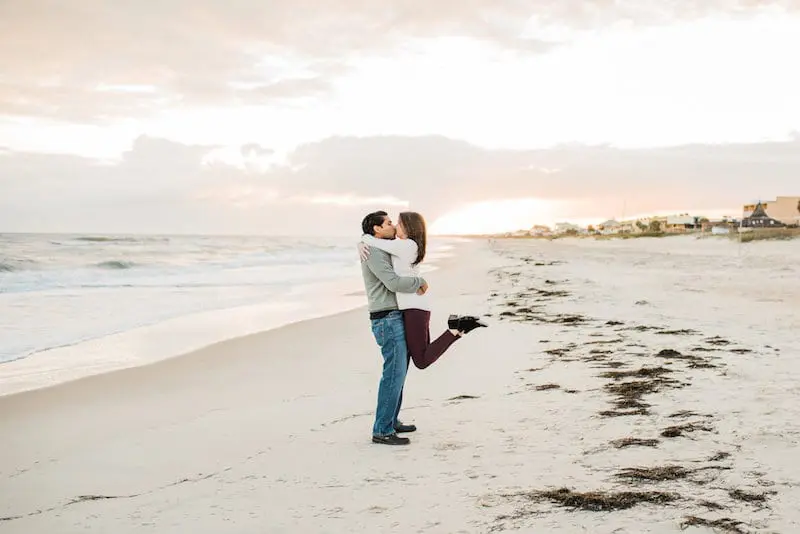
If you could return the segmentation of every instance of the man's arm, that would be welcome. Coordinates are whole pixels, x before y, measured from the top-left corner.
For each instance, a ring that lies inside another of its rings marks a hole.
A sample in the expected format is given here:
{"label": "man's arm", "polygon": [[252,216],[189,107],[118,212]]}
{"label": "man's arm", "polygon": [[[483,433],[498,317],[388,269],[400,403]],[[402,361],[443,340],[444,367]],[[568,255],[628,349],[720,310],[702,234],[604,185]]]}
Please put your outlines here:
{"label": "man's arm", "polygon": [[397,293],[415,293],[423,286],[428,286],[423,278],[419,277],[400,277],[394,272],[389,255],[380,253],[373,253],[364,261],[373,273],[390,291]]}

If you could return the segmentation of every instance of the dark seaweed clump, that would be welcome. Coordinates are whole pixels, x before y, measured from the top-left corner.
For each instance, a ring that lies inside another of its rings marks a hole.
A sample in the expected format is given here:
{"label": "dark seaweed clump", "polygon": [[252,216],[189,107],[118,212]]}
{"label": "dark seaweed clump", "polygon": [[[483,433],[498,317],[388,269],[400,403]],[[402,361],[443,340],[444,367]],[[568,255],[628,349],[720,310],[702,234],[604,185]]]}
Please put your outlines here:
{"label": "dark seaweed clump", "polygon": [[612,492],[595,491],[582,493],[573,491],[567,488],[535,492],[527,495],[536,500],[548,500],[564,507],[589,511],[608,511],[628,509],[641,503],[665,504],[670,503],[678,499],[678,495],[662,492],[638,492],[634,491]]}

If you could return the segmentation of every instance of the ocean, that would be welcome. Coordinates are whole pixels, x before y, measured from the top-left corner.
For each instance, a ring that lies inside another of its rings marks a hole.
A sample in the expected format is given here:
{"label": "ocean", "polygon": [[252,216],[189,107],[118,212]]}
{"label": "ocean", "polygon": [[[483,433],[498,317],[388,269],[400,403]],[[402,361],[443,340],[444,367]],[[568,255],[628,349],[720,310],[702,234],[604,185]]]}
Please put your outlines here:
{"label": "ocean", "polygon": [[[222,236],[137,236],[0,234],[0,395],[48,385],[93,374],[149,363],[228,339],[358,307],[366,304],[355,245],[357,238]],[[431,240],[428,269],[451,249],[452,240]]]}

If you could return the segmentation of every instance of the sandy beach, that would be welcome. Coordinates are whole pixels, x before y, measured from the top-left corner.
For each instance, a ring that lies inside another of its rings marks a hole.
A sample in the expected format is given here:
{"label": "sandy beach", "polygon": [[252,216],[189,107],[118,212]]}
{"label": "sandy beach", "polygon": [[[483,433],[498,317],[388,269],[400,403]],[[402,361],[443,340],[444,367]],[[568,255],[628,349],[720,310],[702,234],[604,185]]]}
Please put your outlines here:
{"label": "sandy beach", "polygon": [[155,532],[159,533],[422,532],[465,533],[510,531],[583,533],[765,532],[800,532],[800,371],[796,335],[800,324],[800,241],[738,244],[727,239],[673,238],[618,241],[566,240],[476,240],[462,245],[428,277],[436,304],[431,324],[444,326],[448,313],[481,313],[492,326],[467,335],[430,369],[409,371],[402,420],[419,425],[408,448],[373,445],[370,436],[381,360],[364,308],[223,342],[177,358],[0,398],[0,533]]}

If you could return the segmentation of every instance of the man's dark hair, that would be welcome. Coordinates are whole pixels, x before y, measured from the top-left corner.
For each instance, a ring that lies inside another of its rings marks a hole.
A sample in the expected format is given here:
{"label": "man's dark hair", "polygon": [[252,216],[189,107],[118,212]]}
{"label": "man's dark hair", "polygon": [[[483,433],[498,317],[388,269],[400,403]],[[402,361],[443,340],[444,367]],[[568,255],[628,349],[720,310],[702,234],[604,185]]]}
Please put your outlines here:
{"label": "man's dark hair", "polygon": [[388,216],[388,213],[384,211],[376,211],[365,216],[362,222],[362,230],[364,234],[374,235],[374,226],[382,226],[386,217]]}

